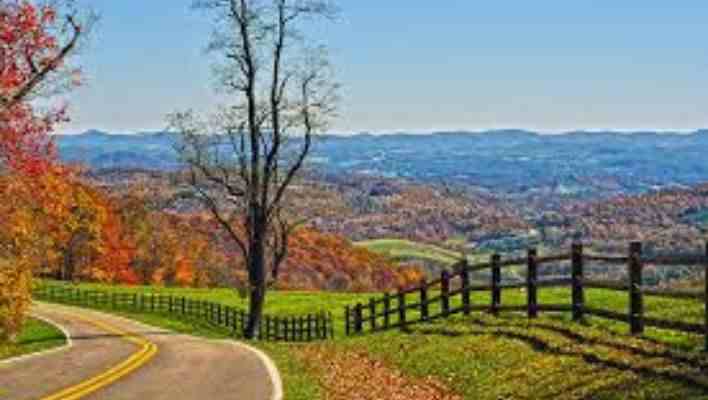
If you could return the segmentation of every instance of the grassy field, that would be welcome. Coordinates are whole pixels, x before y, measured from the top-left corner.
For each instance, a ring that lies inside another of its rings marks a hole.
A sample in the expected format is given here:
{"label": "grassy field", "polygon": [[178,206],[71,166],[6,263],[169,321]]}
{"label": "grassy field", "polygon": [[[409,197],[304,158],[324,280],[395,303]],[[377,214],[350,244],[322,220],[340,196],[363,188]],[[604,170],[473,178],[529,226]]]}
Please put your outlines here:
{"label": "grassy field", "polygon": [[25,325],[16,343],[0,343],[0,360],[33,353],[46,350],[64,345],[66,341],[64,334],[58,329],[52,325],[40,320],[30,318]]}
{"label": "grassy field", "polygon": [[[628,325],[592,317],[584,325],[571,322],[568,315],[546,314],[531,322],[523,314],[508,314],[497,319],[480,312],[468,317],[457,317],[436,323],[419,325],[406,332],[397,331],[344,339],[341,326],[337,326],[337,340],[319,344],[260,344],[275,360],[284,377],[286,399],[339,399],[336,385],[324,378],[337,368],[336,361],[328,361],[324,367],[317,360],[337,360],[340,354],[356,354],[394,371],[415,382],[426,382],[431,379],[454,394],[467,399],[553,398],[570,399],[645,399],[708,398],[708,380],[705,374],[708,360],[701,351],[703,340],[701,336],[649,329],[641,339],[627,335]],[[272,314],[296,314],[324,309],[332,312],[341,325],[343,305],[366,300],[371,295],[288,292],[273,292],[268,295],[265,311]],[[647,297],[645,307],[648,316],[699,323],[703,321],[703,307],[698,301],[670,300]],[[246,304],[235,292],[226,290],[160,289],[140,287],[131,288],[82,285],[87,288],[123,291],[166,292],[241,306]],[[149,323],[196,335],[227,336],[212,326],[177,320],[165,315],[128,315]],[[587,304],[626,313],[627,294],[589,289]],[[547,289],[539,292],[540,303],[568,303],[571,295],[567,289]],[[525,304],[525,292],[504,290],[503,304]],[[488,304],[489,294],[475,294],[473,303]],[[361,379],[364,389],[373,378],[357,375],[349,379]],[[377,398],[365,392],[358,398]],[[313,354],[320,354],[316,360],[311,359]]]}
{"label": "grassy field", "polygon": [[[365,247],[374,252],[385,255],[394,260],[401,261],[414,259],[433,262],[445,265],[451,265],[459,261],[462,256],[461,253],[433,245],[404,240],[394,239],[378,239],[358,242],[354,245]],[[468,255],[469,262],[476,262],[486,260],[486,256],[482,254]]]}

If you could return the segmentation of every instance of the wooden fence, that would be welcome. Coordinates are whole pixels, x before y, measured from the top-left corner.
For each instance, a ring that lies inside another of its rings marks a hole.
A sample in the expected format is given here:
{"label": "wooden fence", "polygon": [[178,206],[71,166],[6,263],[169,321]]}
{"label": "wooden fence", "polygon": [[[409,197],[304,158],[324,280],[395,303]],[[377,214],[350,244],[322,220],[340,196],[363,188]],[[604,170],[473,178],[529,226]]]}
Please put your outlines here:
{"label": "wooden fence", "polygon": [[[373,298],[366,304],[359,303],[345,308],[345,335],[355,335],[392,329],[404,329],[409,325],[426,322],[460,313],[467,315],[474,311],[487,311],[494,315],[507,311],[525,312],[529,318],[536,318],[539,312],[570,312],[574,321],[579,321],[588,315],[629,323],[630,333],[634,335],[642,334],[646,326],[704,335],[705,347],[708,352],[708,279],[705,279],[705,287],[701,290],[674,290],[643,287],[642,280],[643,265],[648,264],[673,266],[680,265],[703,265],[708,278],[708,242],[702,254],[693,254],[645,257],[642,253],[642,243],[635,242],[630,244],[628,254],[624,256],[611,256],[586,253],[582,244],[573,244],[570,253],[539,257],[535,249],[530,249],[525,258],[502,260],[500,255],[494,254],[487,263],[468,265],[467,261],[462,261],[453,266],[452,271],[443,271],[440,277],[433,281],[424,281],[417,287],[399,291],[394,294],[386,293],[380,298]],[[644,295],[702,301],[705,315],[703,324],[666,320],[646,317],[644,311]],[[626,313],[585,306],[585,288],[603,289],[627,292],[629,305]],[[592,280],[585,277],[586,265],[590,262],[627,266],[628,278],[626,282]],[[570,304],[538,304],[538,290],[551,287],[571,287]],[[571,261],[570,277],[555,278],[539,280],[538,273],[543,264]],[[526,280],[522,283],[502,284],[502,270],[508,267],[526,265]],[[502,305],[502,292],[507,289],[525,289],[527,300],[525,305]],[[491,269],[490,282],[481,285],[470,283],[470,273]],[[480,291],[491,292],[489,304],[472,304],[471,293]]]}
{"label": "wooden fence", "polygon": [[[167,314],[174,317],[196,319],[218,327],[230,330],[233,337],[242,337],[247,323],[247,314],[245,310],[213,302],[172,295],[101,291],[97,290],[83,290],[71,285],[45,284],[39,285],[32,294],[37,300],[103,309],[144,312]],[[321,312],[302,316],[278,316],[264,315],[258,334],[258,340],[297,342],[304,342],[330,339],[334,334],[333,319],[331,313]]]}

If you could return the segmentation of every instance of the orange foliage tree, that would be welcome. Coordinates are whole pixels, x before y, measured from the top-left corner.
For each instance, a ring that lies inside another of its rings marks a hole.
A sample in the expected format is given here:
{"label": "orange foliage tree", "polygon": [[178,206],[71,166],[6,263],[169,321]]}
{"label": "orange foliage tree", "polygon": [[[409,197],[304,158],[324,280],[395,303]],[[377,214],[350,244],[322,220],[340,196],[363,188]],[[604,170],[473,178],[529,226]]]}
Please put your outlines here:
{"label": "orange foliage tree", "polygon": [[37,244],[43,240],[34,225],[38,199],[43,196],[34,190],[41,188],[34,179],[51,169],[53,158],[53,147],[48,135],[54,124],[66,118],[62,107],[38,114],[31,102],[35,98],[46,95],[75,80],[75,72],[67,67],[66,60],[78,43],[82,30],[72,14],[58,19],[58,9],[50,5],[38,6],[33,2],[26,0],[8,0],[0,2],[0,172],[3,176],[2,189],[3,200],[2,211],[3,231],[0,235],[3,240],[0,247],[0,340],[13,339],[21,327],[28,305],[33,263],[38,257]]}
{"label": "orange foliage tree", "polygon": [[41,222],[37,222],[37,227],[42,226],[45,231],[44,236],[47,246],[42,264],[46,274],[51,274],[60,279],[67,280],[75,280],[80,279],[107,282],[135,282],[131,267],[134,251],[134,244],[125,231],[120,217],[106,194],[81,181],[74,173],[62,169],[57,172],[48,172],[37,179],[42,182],[45,195],[37,212],[41,214]]}
{"label": "orange foliage tree", "polygon": [[[227,278],[225,254],[210,242],[209,218],[202,215],[179,215],[167,212],[151,203],[155,202],[143,187],[134,187],[131,191],[113,200],[117,206],[123,230],[132,246],[130,269],[133,281],[145,284],[202,287],[218,285]],[[118,278],[124,283],[126,278]]]}
{"label": "orange foliage tree", "polygon": [[415,267],[397,265],[381,255],[372,252],[365,248],[355,246],[347,239],[338,235],[324,233],[308,227],[304,227],[297,230],[291,237],[289,256],[283,267],[279,287],[289,289],[317,289],[357,291],[373,291],[388,290],[400,287],[406,287],[419,282],[423,276],[422,272]]}

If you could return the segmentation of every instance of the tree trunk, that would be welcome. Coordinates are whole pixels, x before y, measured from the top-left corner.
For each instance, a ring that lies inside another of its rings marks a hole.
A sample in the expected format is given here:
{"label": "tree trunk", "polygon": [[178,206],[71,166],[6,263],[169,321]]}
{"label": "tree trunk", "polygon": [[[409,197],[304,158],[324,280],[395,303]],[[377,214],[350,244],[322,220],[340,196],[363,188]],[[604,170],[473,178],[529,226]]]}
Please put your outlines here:
{"label": "tree trunk", "polygon": [[66,249],[63,257],[62,278],[63,281],[73,281],[74,277],[74,267],[73,254],[71,249]]}
{"label": "tree trunk", "polygon": [[248,323],[244,334],[247,339],[255,339],[261,323],[266,292],[266,278],[265,273],[266,269],[264,227],[253,227],[257,231],[254,235],[254,239],[250,246],[250,253],[248,269],[249,271],[250,291],[249,312]]}

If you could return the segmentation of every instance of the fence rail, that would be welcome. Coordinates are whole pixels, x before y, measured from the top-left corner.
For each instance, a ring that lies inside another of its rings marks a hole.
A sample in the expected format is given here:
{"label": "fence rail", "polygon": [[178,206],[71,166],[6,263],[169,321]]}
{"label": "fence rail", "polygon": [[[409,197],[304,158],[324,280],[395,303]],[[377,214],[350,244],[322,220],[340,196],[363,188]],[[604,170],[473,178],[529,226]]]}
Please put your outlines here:
{"label": "fence rail", "polygon": [[[656,255],[649,257],[643,256],[641,242],[630,243],[628,256],[589,254],[585,252],[582,244],[576,243],[572,245],[570,253],[539,257],[535,249],[529,249],[526,258],[503,260],[499,254],[492,255],[489,262],[471,265],[464,260],[454,265],[450,271],[444,271],[439,278],[431,281],[422,281],[419,286],[400,290],[396,293],[385,293],[382,298],[372,299],[366,304],[359,303],[345,308],[345,335],[355,335],[392,329],[403,329],[411,325],[459,314],[467,315],[474,311],[485,311],[495,315],[505,311],[526,312],[529,318],[536,318],[539,312],[572,312],[573,321],[581,321],[588,315],[629,323],[629,332],[634,335],[642,334],[646,326],[704,335],[706,352],[708,349],[708,242],[702,254]],[[644,264],[680,265],[699,264],[704,266],[706,279],[704,290],[680,290],[645,287],[641,284]],[[705,317],[703,324],[644,317],[644,295],[678,299],[697,300],[703,303]],[[589,288],[627,292],[629,303],[626,313],[585,306],[585,290]],[[587,262],[626,265],[628,278],[626,282],[593,280],[584,277]],[[538,289],[550,287],[571,287],[570,304],[538,304]],[[538,272],[545,263],[571,261],[571,276],[539,279]],[[501,269],[513,265],[526,265],[526,281],[522,283],[501,284]],[[502,292],[508,289],[526,289],[526,305],[502,305]],[[491,269],[489,284],[471,284],[470,273]],[[471,293],[481,291],[491,292],[489,304],[472,304]]]}
{"label": "fence rail", "polygon": [[[35,299],[51,302],[114,310],[147,312],[165,314],[180,318],[196,319],[217,327],[223,328],[231,331],[232,336],[243,338],[249,315],[245,310],[214,302],[173,295],[117,292],[94,290],[83,290],[71,285],[42,283],[32,292]],[[257,334],[257,339],[271,341],[305,342],[330,339],[334,337],[333,316],[327,312],[297,316],[278,316],[264,315]]]}

